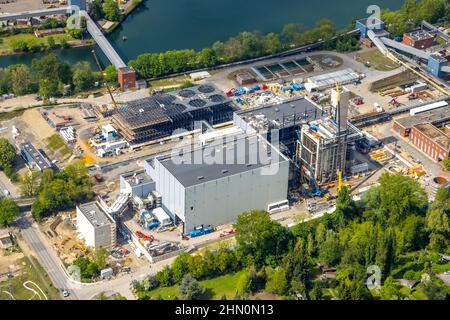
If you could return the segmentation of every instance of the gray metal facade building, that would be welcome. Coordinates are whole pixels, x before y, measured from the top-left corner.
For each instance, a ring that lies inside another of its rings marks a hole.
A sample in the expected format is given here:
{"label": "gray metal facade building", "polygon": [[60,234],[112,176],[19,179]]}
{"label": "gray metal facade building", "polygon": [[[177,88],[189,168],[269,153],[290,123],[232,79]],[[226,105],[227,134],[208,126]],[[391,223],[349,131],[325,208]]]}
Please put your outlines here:
{"label": "gray metal facade building", "polygon": [[[188,160],[183,163],[179,163],[170,156],[161,156],[145,161],[145,169],[156,183],[156,188],[162,196],[163,207],[171,214],[174,220],[183,222],[183,232],[186,234],[198,226],[205,225],[217,226],[235,221],[238,215],[243,212],[254,209],[259,209],[271,212],[279,210],[287,205],[287,200],[289,168],[289,160],[260,136],[253,135],[254,138],[245,137],[236,142],[213,146],[210,156],[204,147],[183,153],[183,159],[194,158],[194,153],[201,151],[203,155],[203,161],[199,164],[193,164]],[[218,157],[228,160],[229,152],[234,154],[234,161],[221,164],[220,161],[210,164],[212,159]],[[247,150],[244,155],[237,153],[238,146],[244,139]],[[259,146],[257,151],[251,151],[249,146],[255,143]]]}
{"label": "gray metal facade building", "polygon": [[136,172],[131,172],[120,175],[120,189],[121,193],[131,194],[134,197],[146,198],[153,191],[155,191],[155,182],[151,179],[149,175],[146,174],[145,170],[141,170]]}

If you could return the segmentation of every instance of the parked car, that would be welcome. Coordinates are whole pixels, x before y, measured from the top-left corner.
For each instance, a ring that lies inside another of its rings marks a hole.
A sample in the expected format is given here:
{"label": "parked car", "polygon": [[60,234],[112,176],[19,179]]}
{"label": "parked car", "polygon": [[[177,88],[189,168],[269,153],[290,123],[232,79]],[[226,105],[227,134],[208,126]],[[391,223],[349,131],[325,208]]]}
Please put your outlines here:
{"label": "parked car", "polygon": [[64,298],[65,296],[65,298],[70,296],[70,292],[66,289],[61,289],[61,291],[63,295]]}

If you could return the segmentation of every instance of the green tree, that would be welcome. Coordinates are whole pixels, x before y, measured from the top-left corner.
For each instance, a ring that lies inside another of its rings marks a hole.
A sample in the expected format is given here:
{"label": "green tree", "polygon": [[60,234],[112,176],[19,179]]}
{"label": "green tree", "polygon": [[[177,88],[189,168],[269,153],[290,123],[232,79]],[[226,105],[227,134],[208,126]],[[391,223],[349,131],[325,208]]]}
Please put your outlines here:
{"label": "green tree", "polygon": [[166,266],[163,270],[159,271],[155,276],[161,286],[166,287],[173,285],[173,278],[172,269],[168,266]]}
{"label": "green tree", "polygon": [[446,292],[445,287],[432,281],[426,281],[419,284],[419,288],[423,291],[428,300],[445,300],[447,295]]}
{"label": "green tree", "polygon": [[352,198],[350,193],[345,186],[339,191],[338,197],[336,203],[336,209],[334,213],[334,218],[336,226],[342,227],[346,225],[349,221],[355,218],[357,214],[357,210],[356,205]]}
{"label": "green tree", "polygon": [[7,167],[12,167],[16,154],[16,150],[14,146],[5,138],[0,138],[0,169],[3,170]]}
{"label": "green tree", "polygon": [[12,199],[8,198],[4,198],[0,199],[0,225],[4,227],[6,227],[12,222],[16,219],[20,211],[20,209],[18,205]]}
{"label": "green tree", "polygon": [[290,280],[294,278],[302,281],[306,280],[310,272],[313,265],[310,256],[307,252],[307,246],[306,242],[302,239],[298,239],[294,249],[285,256],[283,263],[287,279]]}
{"label": "green tree", "polygon": [[185,275],[180,285],[179,290],[181,298],[185,300],[200,300],[205,291],[205,289],[201,287],[199,283],[192,275],[188,274],[186,275]]}
{"label": "green tree", "polygon": [[104,71],[104,80],[109,84],[113,85],[117,85],[118,83],[118,77],[116,68],[112,65],[110,65],[106,67]]}
{"label": "green tree", "polygon": [[287,294],[289,288],[288,281],[286,277],[286,273],[284,269],[280,267],[275,270],[269,273],[268,276],[268,281],[267,279],[265,290],[268,292],[280,295],[284,295]]}
{"label": "green tree", "polygon": [[341,250],[338,238],[333,230],[327,230],[326,234],[326,238],[324,242],[319,245],[319,258],[321,262],[326,263],[330,265],[335,265],[339,262],[341,255]]}
{"label": "green tree", "polygon": [[445,169],[445,170],[450,171],[450,157],[446,159],[442,162],[442,163]]}
{"label": "green tree", "polygon": [[199,59],[199,65],[201,65],[203,67],[211,67],[217,64],[217,60],[218,62],[216,51],[211,48],[205,48],[201,50],[198,55]]}
{"label": "green tree", "polygon": [[311,300],[322,300],[323,298],[323,286],[322,282],[318,281],[315,281],[311,290],[309,294]]}
{"label": "green tree", "polygon": [[423,215],[428,202],[427,194],[417,181],[411,178],[399,174],[393,175],[385,173],[379,179],[380,186],[371,188],[363,196],[363,200],[365,204],[365,213],[366,218],[383,223],[387,223],[390,225],[394,225],[405,219],[409,215],[418,214]]}
{"label": "green tree", "polygon": [[31,170],[33,171],[28,171],[22,175],[21,179],[20,188],[22,196],[27,197],[33,197],[37,195],[39,191],[42,176],[41,172],[40,172],[36,170]]}
{"label": "green tree", "polygon": [[55,41],[54,37],[53,36],[49,36],[47,39],[47,45],[49,49],[50,49],[54,48],[56,44]]}
{"label": "green tree", "polygon": [[239,294],[244,297],[251,293],[252,289],[253,286],[251,277],[249,273],[245,271],[239,279],[236,285],[236,289]]}
{"label": "green tree", "polygon": [[267,54],[271,54],[276,53],[282,50],[282,43],[281,43],[279,35],[275,33],[268,33],[264,38],[263,43],[264,53]]}
{"label": "green tree", "polygon": [[188,253],[182,253],[175,259],[172,265],[172,267],[173,279],[175,283],[180,283],[184,276],[189,273],[189,261],[191,257]]}
{"label": "green tree", "polygon": [[236,225],[236,239],[237,245],[245,254],[254,256],[257,261],[262,262],[263,259],[271,256],[278,257],[285,253],[291,241],[291,235],[288,230],[277,222],[273,221],[266,212],[255,210],[243,213],[238,217]]}
{"label": "green tree", "polygon": [[80,91],[93,87],[94,83],[94,75],[92,71],[91,67],[89,63],[85,61],[86,62],[79,62],[74,66],[73,71],[73,78],[72,80],[76,91]]}
{"label": "green tree", "polygon": [[101,0],[93,0],[90,5],[89,7],[89,11],[88,12],[90,17],[94,20],[100,20],[103,16],[104,15]]}
{"label": "green tree", "polygon": [[117,2],[113,0],[105,0],[105,1],[103,5],[103,10],[105,18],[110,21],[114,21],[116,22],[120,21],[121,17],[121,13]]}
{"label": "green tree", "polygon": [[97,268],[101,270],[106,268],[107,264],[107,258],[109,255],[108,251],[105,248],[101,247],[97,249],[96,248],[94,259],[93,261],[97,267]]}
{"label": "green tree", "polygon": [[12,90],[14,94],[18,96],[27,94],[33,92],[35,89],[35,82],[30,72],[29,68],[25,65],[21,65],[11,71]]}

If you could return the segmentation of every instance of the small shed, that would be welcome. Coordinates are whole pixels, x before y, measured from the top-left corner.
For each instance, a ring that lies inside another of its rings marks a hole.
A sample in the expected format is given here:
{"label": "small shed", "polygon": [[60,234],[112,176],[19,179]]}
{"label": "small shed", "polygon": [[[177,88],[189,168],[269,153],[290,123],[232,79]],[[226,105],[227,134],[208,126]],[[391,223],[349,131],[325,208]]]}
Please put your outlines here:
{"label": "small shed", "polygon": [[190,74],[190,76],[193,81],[196,81],[204,79],[211,77],[210,73],[206,71],[202,71],[198,72],[195,72]]}
{"label": "small shed", "polygon": [[104,278],[109,278],[113,276],[113,269],[111,268],[107,268],[100,271],[101,278],[106,279]]}
{"label": "small shed", "polygon": [[13,246],[13,244],[10,233],[7,231],[6,230],[2,230],[1,232],[0,230],[0,248],[5,249],[7,249]]}
{"label": "small shed", "polygon": [[255,77],[253,77],[250,73],[246,72],[243,72],[236,75],[236,80],[239,84],[240,86],[249,85],[257,82]]}

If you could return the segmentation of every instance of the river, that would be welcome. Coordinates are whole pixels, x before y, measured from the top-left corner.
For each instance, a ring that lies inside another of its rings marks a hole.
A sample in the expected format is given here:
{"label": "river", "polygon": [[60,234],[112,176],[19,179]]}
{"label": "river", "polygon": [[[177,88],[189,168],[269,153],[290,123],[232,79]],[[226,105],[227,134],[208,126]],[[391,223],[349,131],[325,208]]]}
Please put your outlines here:
{"label": "river", "polygon": [[[252,31],[258,30],[264,33],[273,31],[280,32],[283,26],[288,23],[302,23],[307,26],[312,26],[320,19],[325,18],[334,21],[339,28],[345,27],[353,18],[366,16],[366,9],[368,5],[376,3],[382,8],[397,9],[403,4],[402,0],[292,0],[262,0],[254,1],[232,0],[145,0],[108,38],[121,56],[126,61],[133,59],[139,54],[149,52],[158,52],[175,49],[199,49],[210,46],[217,40],[225,41],[230,37],[244,30]],[[93,63],[91,48],[84,47],[56,51],[60,57],[72,64],[77,61],[87,60]],[[30,64],[33,58],[43,53],[4,57],[0,57],[0,66],[4,67],[16,63]],[[108,64],[105,56],[99,54],[103,64]],[[128,38],[125,42],[122,37]]]}

